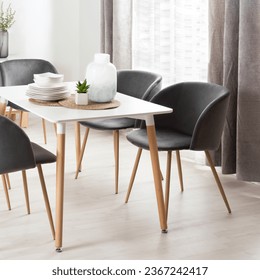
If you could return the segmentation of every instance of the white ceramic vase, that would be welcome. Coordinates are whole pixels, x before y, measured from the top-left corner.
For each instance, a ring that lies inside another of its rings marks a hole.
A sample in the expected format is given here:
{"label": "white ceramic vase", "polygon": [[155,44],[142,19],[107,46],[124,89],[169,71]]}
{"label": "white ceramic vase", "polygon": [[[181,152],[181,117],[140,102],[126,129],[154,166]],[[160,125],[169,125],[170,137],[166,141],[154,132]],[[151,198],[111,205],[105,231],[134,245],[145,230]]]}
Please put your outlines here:
{"label": "white ceramic vase", "polygon": [[75,103],[78,105],[88,105],[88,93],[80,93],[76,92],[75,95]]}
{"label": "white ceramic vase", "polygon": [[115,66],[110,62],[110,54],[98,53],[100,54],[95,54],[94,58],[94,62],[90,63],[87,67],[86,76],[87,81],[90,86],[88,90],[90,100],[95,102],[102,103],[109,102],[113,99],[116,94],[117,90],[117,75]]}
{"label": "white ceramic vase", "polygon": [[8,57],[8,50],[9,52],[8,47],[9,49],[8,43],[9,37],[8,39],[9,35],[8,37],[8,31],[6,31],[0,30],[0,58],[4,58]]}

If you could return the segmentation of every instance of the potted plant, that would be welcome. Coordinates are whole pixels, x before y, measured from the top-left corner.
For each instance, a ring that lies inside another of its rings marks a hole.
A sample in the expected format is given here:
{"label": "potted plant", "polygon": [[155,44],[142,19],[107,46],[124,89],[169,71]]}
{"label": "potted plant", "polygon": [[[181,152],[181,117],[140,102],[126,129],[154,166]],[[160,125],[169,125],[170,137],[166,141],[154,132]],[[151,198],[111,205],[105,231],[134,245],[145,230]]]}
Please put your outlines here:
{"label": "potted plant", "polygon": [[78,105],[87,105],[88,103],[88,95],[87,93],[90,85],[87,85],[87,81],[86,79],[81,83],[79,80],[76,85],[75,103]]}
{"label": "potted plant", "polygon": [[9,50],[8,43],[8,30],[14,23],[15,22],[14,17],[16,12],[11,8],[11,4],[10,3],[5,11],[4,7],[4,3],[2,1],[1,5],[0,14],[0,58],[6,58],[8,55],[8,48]]}

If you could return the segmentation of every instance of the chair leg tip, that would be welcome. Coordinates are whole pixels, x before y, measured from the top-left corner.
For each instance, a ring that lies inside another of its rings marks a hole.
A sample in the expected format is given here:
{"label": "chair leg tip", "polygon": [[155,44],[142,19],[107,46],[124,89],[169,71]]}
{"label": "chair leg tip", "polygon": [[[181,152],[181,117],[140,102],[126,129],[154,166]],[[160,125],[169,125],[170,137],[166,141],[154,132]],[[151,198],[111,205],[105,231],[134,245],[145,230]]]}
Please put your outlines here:
{"label": "chair leg tip", "polygon": [[161,232],[164,234],[168,233],[168,230],[167,229],[163,229]]}
{"label": "chair leg tip", "polygon": [[62,251],[62,247],[57,247],[56,250],[57,253],[61,253]]}

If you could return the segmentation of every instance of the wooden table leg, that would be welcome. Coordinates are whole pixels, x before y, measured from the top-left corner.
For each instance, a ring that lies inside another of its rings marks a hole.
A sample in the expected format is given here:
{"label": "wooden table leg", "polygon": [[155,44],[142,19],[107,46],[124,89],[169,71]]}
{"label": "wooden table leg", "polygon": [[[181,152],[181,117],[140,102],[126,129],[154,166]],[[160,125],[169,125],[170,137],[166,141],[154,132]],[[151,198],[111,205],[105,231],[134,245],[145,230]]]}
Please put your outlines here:
{"label": "wooden table leg", "polygon": [[[81,151],[81,145],[80,128],[80,123],[78,122],[76,122],[75,127],[75,140],[76,156],[76,162],[77,164],[78,165],[79,160]],[[81,171],[81,165],[79,168],[79,171]],[[76,167],[76,171],[77,169],[78,166]]]}
{"label": "wooden table leg", "polygon": [[153,116],[150,116],[146,118],[147,133],[148,136],[150,153],[153,172],[155,188],[157,201],[158,210],[159,214],[160,224],[163,234],[167,232],[167,223],[165,209],[163,194],[161,177],[159,161],[157,144],[156,135]]}
{"label": "wooden table leg", "polygon": [[65,158],[65,133],[66,125],[63,123],[58,123],[57,126],[57,153],[56,174],[56,224],[55,228],[56,228],[55,241],[56,251],[61,253],[62,249],[62,244],[63,222],[63,214],[64,192],[64,180]]}

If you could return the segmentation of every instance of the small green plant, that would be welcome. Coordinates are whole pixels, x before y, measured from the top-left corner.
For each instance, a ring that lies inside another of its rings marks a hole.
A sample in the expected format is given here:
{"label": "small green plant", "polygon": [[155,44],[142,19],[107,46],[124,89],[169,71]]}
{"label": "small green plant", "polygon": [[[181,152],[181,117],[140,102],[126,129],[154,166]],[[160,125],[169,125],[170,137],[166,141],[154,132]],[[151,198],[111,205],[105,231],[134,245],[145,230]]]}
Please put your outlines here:
{"label": "small green plant", "polygon": [[13,25],[15,21],[14,19],[16,11],[15,11],[11,8],[11,4],[9,4],[7,9],[5,11],[4,7],[4,3],[2,2],[1,2],[0,19],[0,30],[5,31],[6,31]]}
{"label": "small green plant", "polygon": [[88,90],[90,85],[87,85],[87,81],[86,79],[81,83],[79,80],[76,85],[77,91],[79,93],[87,93]]}

